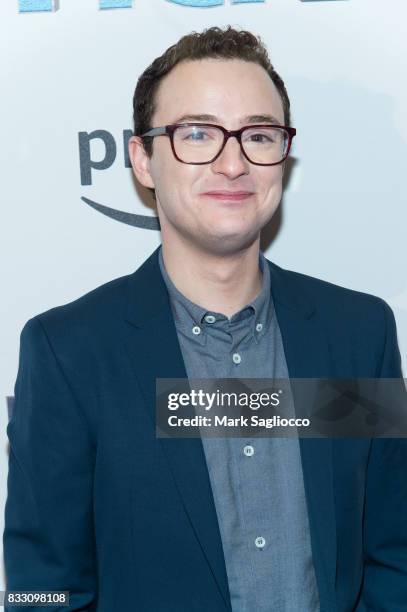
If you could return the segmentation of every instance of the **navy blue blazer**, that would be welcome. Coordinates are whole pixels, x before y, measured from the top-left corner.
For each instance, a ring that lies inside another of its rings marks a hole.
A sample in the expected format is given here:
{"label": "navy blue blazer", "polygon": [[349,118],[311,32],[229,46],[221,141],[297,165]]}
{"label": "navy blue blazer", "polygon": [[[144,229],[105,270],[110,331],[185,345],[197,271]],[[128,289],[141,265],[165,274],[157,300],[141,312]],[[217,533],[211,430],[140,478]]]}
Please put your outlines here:
{"label": "navy blue blazer", "polygon": [[[22,330],[19,367],[15,390],[15,407],[7,431],[10,443],[8,494],[5,511],[4,554],[8,590],[70,590],[70,606],[46,608],[50,610],[113,612],[231,612],[230,598],[219,528],[201,439],[155,439],[155,377],[187,377],[166,289],[158,265],[157,249],[135,273],[109,282],[73,302],[32,318]],[[314,560],[322,612],[405,612],[407,608],[407,439],[301,439],[300,444]],[[273,297],[291,377],[401,377],[394,316],[383,300],[283,269],[269,262]]]}

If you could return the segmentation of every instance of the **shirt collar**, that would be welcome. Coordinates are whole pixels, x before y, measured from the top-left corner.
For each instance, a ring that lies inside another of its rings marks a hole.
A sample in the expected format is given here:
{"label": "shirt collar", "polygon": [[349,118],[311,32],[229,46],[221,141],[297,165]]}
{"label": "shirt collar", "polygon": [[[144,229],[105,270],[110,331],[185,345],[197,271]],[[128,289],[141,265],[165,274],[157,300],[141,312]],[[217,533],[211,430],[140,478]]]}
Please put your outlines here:
{"label": "shirt collar", "polygon": [[[167,288],[176,326],[193,337],[199,344],[206,344],[206,328],[214,323],[206,322],[205,317],[212,316],[216,319],[227,318],[224,314],[213,311],[209,311],[201,306],[192,302],[178,290],[170,278],[166,270],[162,254],[162,247],[160,246],[158,255],[160,270]],[[248,324],[252,327],[253,336],[258,343],[268,328],[273,315],[272,301],[270,283],[270,274],[268,262],[260,250],[259,255],[259,267],[262,274],[262,286],[260,291],[252,301],[230,317],[229,321],[230,325],[247,317]],[[199,328],[199,332],[195,334],[192,328]]]}

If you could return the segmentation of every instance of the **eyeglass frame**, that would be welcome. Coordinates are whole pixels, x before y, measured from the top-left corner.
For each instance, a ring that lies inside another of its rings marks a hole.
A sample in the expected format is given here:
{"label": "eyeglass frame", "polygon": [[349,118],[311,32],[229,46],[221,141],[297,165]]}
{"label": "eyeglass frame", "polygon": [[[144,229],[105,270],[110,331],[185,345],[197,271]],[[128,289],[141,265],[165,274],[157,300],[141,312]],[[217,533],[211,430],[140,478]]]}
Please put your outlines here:
{"label": "eyeglass frame", "polygon": [[[189,165],[204,165],[212,163],[220,156],[224,149],[229,138],[236,137],[240,145],[240,148],[245,158],[252,164],[260,166],[272,166],[281,164],[286,160],[289,154],[294,136],[296,135],[296,128],[274,124],[259,124],[247,125],[235,130],[228,130],[219,124],[188,122],[186,123],[179,123],[158,127],[152,128],[143,134],[139,135],[140,138],[152,138],[156,136],[165,135],[170,138],[171,146],[174,157],[180,162]],[[177,128],[182,127],[189,127],[191,126],[197,126],[217,128],[223,132],[224,140],[219,152],[210,160],[206,162],[187,162],[180,159],[175,151],[174,140],[174,133]],[[282,129],[286,131],[288,136],[287,150],[282,160],[268,164],[256,162],[253,162],[245,152],[242,142],[241,137],[244,130],[254,128],[263,128],[270,127]]]}

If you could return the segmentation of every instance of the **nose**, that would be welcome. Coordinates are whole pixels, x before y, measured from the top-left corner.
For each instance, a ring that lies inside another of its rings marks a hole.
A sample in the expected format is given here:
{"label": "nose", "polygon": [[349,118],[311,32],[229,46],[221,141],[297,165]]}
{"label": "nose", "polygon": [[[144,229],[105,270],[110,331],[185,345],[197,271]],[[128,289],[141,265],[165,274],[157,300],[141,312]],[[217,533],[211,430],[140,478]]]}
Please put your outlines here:
{"label": "nose", "polygon": [[244,156],[239,143],[236,137],[232,136],[227,141],[224,148],[218,158],[211,164],[212,170],[215,174],[222,174],[226,176],[230,179],[234,179],[238,177],[249,173],[249,162]]}

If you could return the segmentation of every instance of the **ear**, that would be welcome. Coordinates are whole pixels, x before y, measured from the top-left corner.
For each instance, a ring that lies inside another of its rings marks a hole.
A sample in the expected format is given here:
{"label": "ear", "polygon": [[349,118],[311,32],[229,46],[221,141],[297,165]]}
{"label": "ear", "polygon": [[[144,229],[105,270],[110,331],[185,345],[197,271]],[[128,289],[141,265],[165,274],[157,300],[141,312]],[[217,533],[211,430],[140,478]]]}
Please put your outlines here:
{"label": "ear", "polygon": [[137,179],[143,186],[151,188],[155,187],[150,170],[150,159],[146,152],[141,138],[137,136],[132,136],[129,141],[129,156],[134,173]]}

